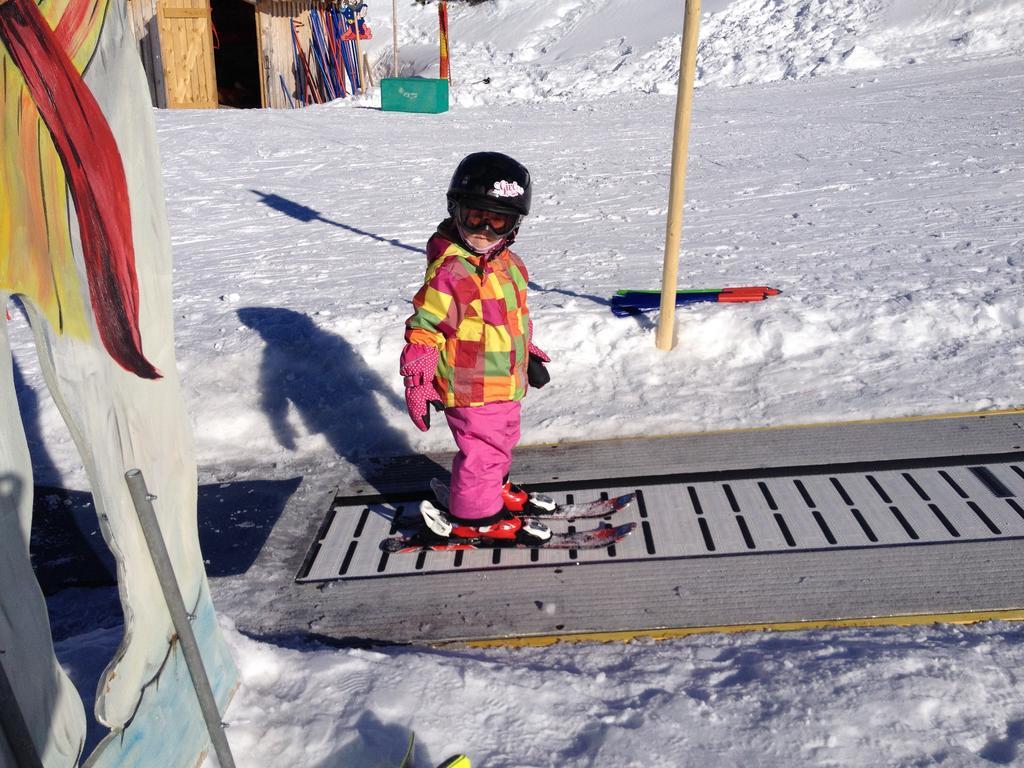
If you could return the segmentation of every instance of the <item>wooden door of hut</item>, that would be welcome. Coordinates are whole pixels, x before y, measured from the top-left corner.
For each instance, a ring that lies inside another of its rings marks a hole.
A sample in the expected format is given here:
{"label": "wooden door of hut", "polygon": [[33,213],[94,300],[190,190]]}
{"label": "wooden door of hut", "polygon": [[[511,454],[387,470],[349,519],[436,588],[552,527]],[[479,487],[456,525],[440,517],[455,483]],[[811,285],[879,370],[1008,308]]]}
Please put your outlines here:
{"label": "wooden door of hut", "polygon": [[158,0],[157,11],[161,54],[166,92],[166,102],[168,108],[218,108],[218,96],[214,59],[211,8],[209,0]]}

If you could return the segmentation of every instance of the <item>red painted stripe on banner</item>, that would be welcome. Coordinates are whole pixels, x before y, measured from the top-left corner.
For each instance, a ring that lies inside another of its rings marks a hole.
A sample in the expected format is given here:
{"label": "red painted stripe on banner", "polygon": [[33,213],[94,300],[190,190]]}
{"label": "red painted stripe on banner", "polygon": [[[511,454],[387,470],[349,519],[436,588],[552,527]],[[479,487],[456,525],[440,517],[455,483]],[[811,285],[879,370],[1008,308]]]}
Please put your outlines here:
{"label": "red painted stripe on banner", "polygon": [[33,0],[5,0],[0,3],[0,38],[21,73],[42,119],[49,130],[67,176],[69,189],[78,217],[90,298],[101,340],[111,357],[127,370],[143,378],[160,378],[160,374],[143,354],[139,326],[139,295],[135,264],[127,182],[116,141],[102,111]]}

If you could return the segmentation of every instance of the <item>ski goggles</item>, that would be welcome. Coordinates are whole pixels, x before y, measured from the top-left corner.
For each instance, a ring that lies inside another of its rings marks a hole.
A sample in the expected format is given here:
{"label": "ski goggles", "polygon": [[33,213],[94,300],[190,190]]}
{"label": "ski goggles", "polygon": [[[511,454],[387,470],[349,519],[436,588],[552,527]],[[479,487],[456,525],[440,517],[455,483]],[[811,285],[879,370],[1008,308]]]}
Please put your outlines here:
{"label": "ski goggles", "polygon": [[506,236],[519,225],[520,218],[519,214],[498,212],[469,207],[464,207],[460,205],[457,210],[458,222],[465,231],[473,233],[482,233],[488,231],[497,236]]}

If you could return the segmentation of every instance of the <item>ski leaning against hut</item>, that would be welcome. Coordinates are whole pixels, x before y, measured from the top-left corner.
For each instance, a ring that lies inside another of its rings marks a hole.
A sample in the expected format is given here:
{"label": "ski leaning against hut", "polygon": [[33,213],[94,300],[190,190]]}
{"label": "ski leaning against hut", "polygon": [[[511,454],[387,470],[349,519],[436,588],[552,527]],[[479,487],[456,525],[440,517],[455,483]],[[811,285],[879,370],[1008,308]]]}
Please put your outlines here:
{"label": "ski leaning against hut", "polygon": [[440,538],[540,542],[552,537],[548,528],[531,516],[531,510],[544,511],[555,507],[550,499],[523,491],[509,482],[512,451],[520,437],[521,402],[530,386],[539,388],[550,380],[544,365],[550,358],[532,342],[532,326],[527,305],[528,272],[522,260],[510,249],[524,217],[529,215],[532,189],[529,171],[513,158],[493,151],[470,154],[459,163],[447,190],[448,216],[427,243],[428,266],[424,283],[414,297],[414,313],[407,321],[399,372],[404,376],[407,409],[413,422],[422,432],[430,428],[430,405],[443,410],[459,451],[453,461],[447,509],[424,500],[420,509],[425,525]]}

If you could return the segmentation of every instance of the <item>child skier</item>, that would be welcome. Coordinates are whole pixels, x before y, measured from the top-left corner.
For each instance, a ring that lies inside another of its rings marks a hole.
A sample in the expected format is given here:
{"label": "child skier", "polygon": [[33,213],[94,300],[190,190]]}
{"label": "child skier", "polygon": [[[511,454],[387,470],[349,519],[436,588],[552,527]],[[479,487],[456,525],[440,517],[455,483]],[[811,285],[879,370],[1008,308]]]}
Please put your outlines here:
{"label": "child skier", "polygon": [[510,250],[522,218],[529,214],[532,192],[529,171],[512,158],[497,152],[479,152],[465,157],[456,169],[447,192],[449,218],[442,221],[426,246],[428,265],[425,281],[413,300],[415,311],[406,322],[405,343],[399,367],[405,381],[407,410],[413,422],[422,431],[429,429],[429,403],[443,410],[459,451],[453,462],[447,515],[428,501],[420,506],[425,522],[436,534],[455,537],[509,539],[532,537],[548,539],[551,531],[537,521],[522,516],[533,508],[553,508],[550,498],[525,493],[508,482],[511,454],[520,437],[520,403],[529,385],[540,387],[549,380],[544,365],[550,358],[532,343],[532,326],[526,302],[528,275],[524,263]]}

